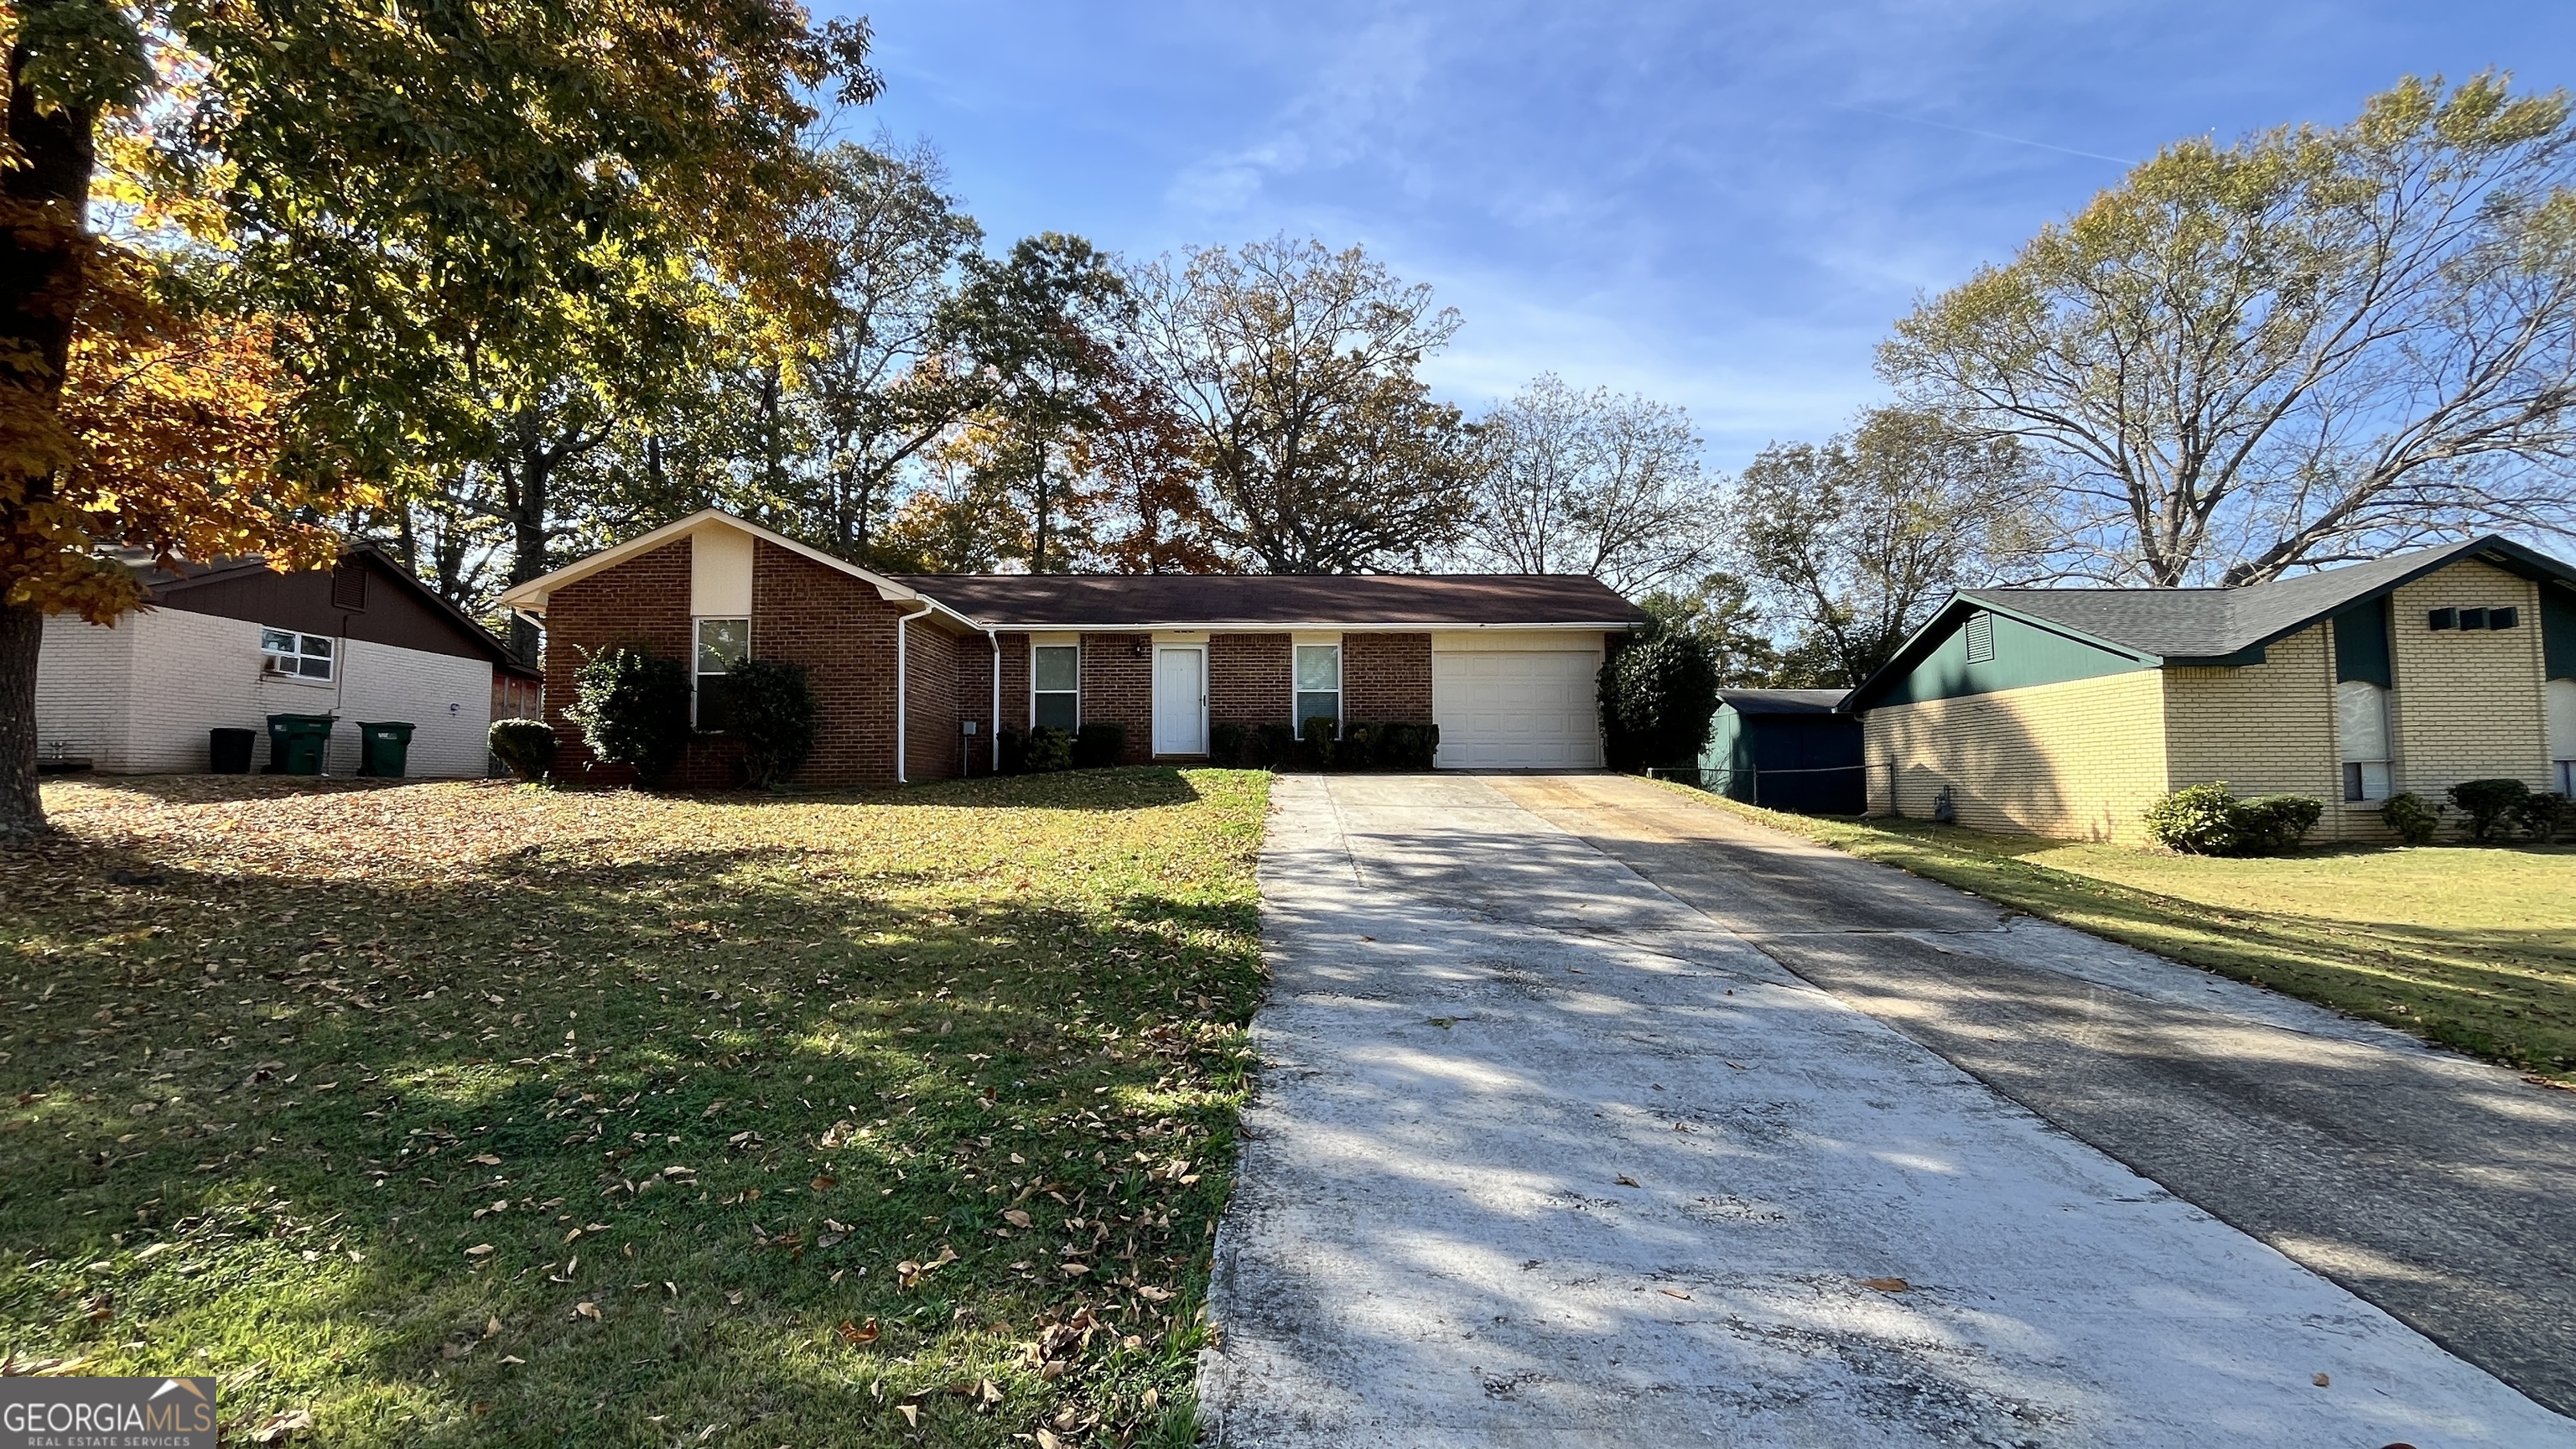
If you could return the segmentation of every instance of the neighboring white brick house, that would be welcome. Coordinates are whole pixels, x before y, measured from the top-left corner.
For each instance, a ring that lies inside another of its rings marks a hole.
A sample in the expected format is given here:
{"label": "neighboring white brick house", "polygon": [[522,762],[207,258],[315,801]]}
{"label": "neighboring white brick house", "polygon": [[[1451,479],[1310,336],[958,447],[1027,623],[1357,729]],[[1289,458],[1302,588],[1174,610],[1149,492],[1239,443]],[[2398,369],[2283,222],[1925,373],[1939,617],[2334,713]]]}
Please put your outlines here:
{"label": "neighboring white brick house", "polygon": [[[417,777],[480,777],[488,770],[485,736],[498,694],[495,671],[531,678],[489,635],[423,590],[382,556],[361,548],[332,573],[277,574],[254,563],[148,577],[155,605],[100,627],[65,614],[47,618],[35,702],[43,752],[86,756],[104,773],[204,772],[211,728],[240,726],[261,733],[252,768],[265,766],[265,718],[278,712],[337,716],[324,768],[334,776],[357,773],[359,721],[396,721],[414,724],[407,774]],[[272,629],[326,644],[325,678],[279,673],[261,645]]]}

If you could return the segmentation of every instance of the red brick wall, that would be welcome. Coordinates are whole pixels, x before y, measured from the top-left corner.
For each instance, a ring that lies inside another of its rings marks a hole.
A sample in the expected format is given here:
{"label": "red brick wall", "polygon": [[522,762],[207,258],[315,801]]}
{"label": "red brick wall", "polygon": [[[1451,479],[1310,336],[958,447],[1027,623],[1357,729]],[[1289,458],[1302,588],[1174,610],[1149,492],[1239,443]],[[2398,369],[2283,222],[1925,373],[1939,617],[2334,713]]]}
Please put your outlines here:
{"label": "red brick wall", "polygon": [[1287,722],[1293,710],[1293,656],[1289,634],[1212,634],[1209,641],[1209,723],[1233,723],[1248,726]]}
{"label": "red brick wall", "polygon": [[1345,721],[1432,723],[1431,639],[1429,633],[1353,633],[1343,635],[1344,713]]}
{"label": "red brick wall", "polygon": [[686,659],[690,653],[691,542],[684,538],[572,583],[554,593],[548,604],[545,657],[544,716],[559,738],[554,770],[559,778],[614,786],[632,783],[631,770],[597,764],[563,710],[576,700],[575,676],[589,655],[621,647],[641,647],[660,657]]}
{"label": "red brick wall", "polygon": [[1002,649],[1002,728],[1023,732],[1029,728],[1030,706],[1030,638],[1026,633],[999,635]]}
{"label": "red brick wall", "polygon": [[964,775],[989,775],[993,765],[992,733],[995,729],[993,678],[996,662],[994,647],[988,637],[979,633],[960,636],[954,642],[956,664],[954,675],[958,720],[976,722],[975,735],[958,734]]}
{"label": "red brick wall", "polygon": [[[958,777],[963,771],[959,696],[960,640],[922,618],[904,625],[908,683],[906,703],[906,769],[909,782]],[[982,646],[980,634],[972,642]]]}
{"label": "red brick wall", "polygon": [[1120,763],[1141,764],[1151,759],[1151,634],[1083,634],[1081,641],[1081,680],[1080,719],[1082,723],[1115,723],[1124,727],[1126,735]]}
{"label": "red brick wall", "polygon": [[[894,620],[918,608],[881,599],[873,586],[818,561],[762,541],[754,552],[752,651],[758,658],[803,664],[808,668],[821,708],[816,744],[796,781],[825,787],[892,784],[895,772]],[[546,718],[558,730],[558,770],[598,784],[631,784],[628,771],[595,765],[561,709],[574,698],[572,678],[588,652],[636,644],[664,657],[691,660],[691,545],[684,539],[574,582],[552,596],[548,611]],[[909,773],[917,781],[954,775],[960,764],[957,709],[962,661],[954,639],[917,620],[907,626]],[[740,783],[733,747],[720,736],[696,739],[669,784],[683,788],[727,788]]]}

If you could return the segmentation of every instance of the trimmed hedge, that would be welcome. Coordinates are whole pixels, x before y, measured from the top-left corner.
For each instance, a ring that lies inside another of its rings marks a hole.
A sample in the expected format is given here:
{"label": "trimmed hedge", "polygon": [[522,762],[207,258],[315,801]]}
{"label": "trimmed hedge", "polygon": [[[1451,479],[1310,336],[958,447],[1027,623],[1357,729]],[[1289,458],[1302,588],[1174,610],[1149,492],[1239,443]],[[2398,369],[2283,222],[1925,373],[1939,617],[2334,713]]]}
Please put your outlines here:
{"label": "trimmed hedge", "polygon": [[1606,758],[1612,769],[1633,772],[1659,767],[1695,767],[1711,732],[1718,701],[1718,671],[1714,653],[1705,641],[1691,634],[1665,634],[1617,649],[1599,671],[1597,687]]}
{"label": "trimmed hedge", "polygon": [[558,746],[557,737],[552,727],[539,720],[509,718],[493,721],[487,731],[487,747],[522,783],[542,782],[548,775]]}
{"label": "trimmed hedge", "polygon": [[1126,731],[1122,725],[1105,722],[1083,723],[1074,735],[1071,747],[1071,760],[1074,768],[1087,769],[1110,767],[1118,764],[1126,746]]}
{"label": "trimmed hedge", "polygon": [[2222,781],[2184,787],[2157,800],[2144,814],[2149,837],[2180,853],[2216,856],[2280,855],[2296,849],[2322,816],[2323,802],[2308,796],[2280,794],[2238,800]]}
{"label": "trimmed hedge", "polygon": [[1073,736],[1069,731],[1049,726],[1036,726],[1027,732],[1023,753],[1023,769],[1029,773],[1047,773],[1065,771],[1074,767]]}
{"label": "trimmed hedge", "polygon": [[2468,817],[2467,826],[2471,839],[2481,843],[2496,843],[2511,837],[2518,829],[2533,794],[2520,779],[2494,778],[2461,782],[2448,789],[2449,802]]}

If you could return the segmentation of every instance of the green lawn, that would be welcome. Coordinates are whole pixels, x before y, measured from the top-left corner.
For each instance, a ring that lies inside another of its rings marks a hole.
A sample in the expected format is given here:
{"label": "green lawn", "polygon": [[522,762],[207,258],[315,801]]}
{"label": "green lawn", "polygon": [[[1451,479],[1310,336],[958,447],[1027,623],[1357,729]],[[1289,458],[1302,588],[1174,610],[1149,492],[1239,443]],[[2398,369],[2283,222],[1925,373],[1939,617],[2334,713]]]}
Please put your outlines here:
{"label": "green lawn", "polygon": [[920,787],[896,795],[668,798],[461,783],[387,787],[200,778],[49,785],[56,838],[0,852],[0,1161],[0,1346],[24,1368],[58,1359],[84,1373],[215,1373],[235,1434],[279,1425],[296,1444],[753,1445],[1188,1443],[1210,1234],[1226,1194],[1260,972],[1254,876],[1268,777],[1253,772],[1128,770]]}
{"label": "green lawn", "polygon": [[2563,1081],[2576,1081],[2576,847],[2330,848],[2265,860],[2193,857],[2115,845],[2051,841],[1894,819],[1859,823],[1779,814],[1671,784],[1693,798],[2067,925],[2423,1035],[2463,1051]]}

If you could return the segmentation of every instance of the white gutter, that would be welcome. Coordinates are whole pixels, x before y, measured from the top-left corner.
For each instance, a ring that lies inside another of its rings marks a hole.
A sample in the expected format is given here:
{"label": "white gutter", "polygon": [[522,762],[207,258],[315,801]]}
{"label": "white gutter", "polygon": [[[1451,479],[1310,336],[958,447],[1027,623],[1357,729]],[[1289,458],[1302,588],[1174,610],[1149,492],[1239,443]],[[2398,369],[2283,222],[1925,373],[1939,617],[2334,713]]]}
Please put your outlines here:
{"label": "white gutter", "polygon": [[1289,622],[1214,620],[1105,623],[1029,623],[989,622],[958,614],[960,619],[981,630],[1020,633],[1084,633],[1215,632],[1263,634],[1298,632],[1358,632],[1583,631],[1626,632],[1645,627],[1637,621],[1460,622],[1351,622],[1328,620]]}
{"label": "white gutter", "polygon": [[992,649],[991,692],[991,711],[987,726],[990,754],[989,773],[998,774],[999,758],[998,742],[999,726],[1001,653],[998,632],[987,628],[986,632]]}
{"label": "white gutter", "polygon": [[938,607],[933,600],[922,598],[923,608],[914,612],[898,616],[895,622],[895,640],[897,647],[897,680],[895,750],[895,784],[907,784],[908,682],[908,666],[906,624]]}

